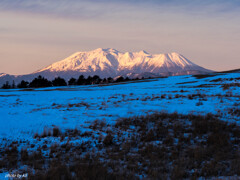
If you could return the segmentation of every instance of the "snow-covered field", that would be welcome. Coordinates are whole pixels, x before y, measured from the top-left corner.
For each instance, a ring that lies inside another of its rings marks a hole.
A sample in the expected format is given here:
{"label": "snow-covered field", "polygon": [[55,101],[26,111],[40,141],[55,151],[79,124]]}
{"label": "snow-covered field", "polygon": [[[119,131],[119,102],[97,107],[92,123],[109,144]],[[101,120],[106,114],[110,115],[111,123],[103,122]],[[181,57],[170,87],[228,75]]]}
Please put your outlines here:
{"label": "snow-covered field", "polygon": [[[98,120],[107,124],[113,125],[118,118],[150,114],[157,112],[167,112],[171,113],[204,115],[211,113],[218,116],[218,118],[224,121],[236,122],[238,125],[240,121],[240,111],[239,107],[240,103],[240,73],[235,73],[225,74],[215,74],[207,76],[196,76],[186,75],[135,81],[124,83],[101,85],[58,87],[34,89],[26,89],[0,90],[0,143],[2,149],[13,142],[17,142],[19,150],[26,148],[31,152],[44,145],[48,148],[53,144],[57,142],[62,144],[68,142],[68,138],[63,139],[51,137],[40,139],[34,138],[36,134],[40,135],[45,131],[58,127],[63,132],[70,129],[77,129],[84,133],[92,130],[88,127]],[[78,143],[91,140],[91,135],[80,139],[72,139],[72,143]],[[7,171],[2,170],[0,177],[4,177]],[[92,141],[97,139],[93,135]],[[97,131],[93,133],[98,136]]]}
{"label": "snow-covered field", "polygon": [[[121,84],[107,85],[74,86],[70,87],[59,87],[36,89],[26,89],[0,90],[0,138],[14,140],[27,139],[31,139],[37,131],[41,133],[45,127],[51,127],[56,126],[62,129],[69,128],[83,128],[88,125],[96,119],[105,120],[109,123],[114,123],[114,121],[120,117],[127,117],[149,113],[157,111],[176,112],[184,114],[192,113],[201,114],[211,113],[217,114],[224,120],[238,122],[239,118],[228,113],[229,109],[238,107],[240,99],[240,94],[239,87],[231,87],[227,90],[223,90],[222,85],[228,83],[240,82],[236,79],[230,80],[230,78],[240,78],[240,73],[234,73],[232,74],[221,74],[216,76],[203,78],[198,78],[191,76],[178,76],[130,82]],[[221,80],[214,82],[214,80],[221,78]]]}

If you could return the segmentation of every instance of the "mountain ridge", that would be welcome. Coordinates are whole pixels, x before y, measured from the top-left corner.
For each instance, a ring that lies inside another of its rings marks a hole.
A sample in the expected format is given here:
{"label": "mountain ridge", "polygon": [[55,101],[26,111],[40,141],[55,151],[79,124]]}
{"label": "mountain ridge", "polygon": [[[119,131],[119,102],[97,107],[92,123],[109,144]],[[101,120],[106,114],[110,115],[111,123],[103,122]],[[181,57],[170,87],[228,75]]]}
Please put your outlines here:
{"label": "mountain ridge", "polygon": [[[67,71],[93,72],[98,71],[103,71],[107,70],[109,71],[113,71],[118,75],[126,71],[139,71],[133,73],[138,73],[149,72],[158,74],[166,72],[172,72],[176,73],[182,71],[191,70],[189,71],[195,70],[209,72],[209,71],[193,63],[186,58],[182,55],[175,52],[171,53],[159,54],[150,54],[145,51],[135,52],[127,52],[123,53],[114,49],[110,48],[105,49],[101,48],[92,51],[84,52],[79,52],[75,53],[68,57],[60,61],[54,63],[46,67],[35,72],[36,73],[42,72],[47,70],[52,72]],[[108,76],[112,76],[112,74],[108,74]],[[136,70],[140,68],[142,70]],[[103,77],[104,75],[99,74]]]}
{"label": "mountain ridge", "polygon": [[136,52],[121,52],[115,49],[111,48],[100,48],[90,51],[77,52],[64,59],[51,64],[51,65],[45,67],[30,74],[24,75],[19,75],[15,76],[6,74],[0,75],[0,85],[2,82],[7,77],[8,80],[14,79],[16,83],[22,80],[26,80],[31,81],[35,76],[41,75],[51,80],[58,76],[65,78],[66,80],[72,77],[77,77],[80,75],[89,76],[98,75],[102,78],[107,77],[126,76],[131,73],[133,73],[135,78],[138,74],[144,77],[144,73],[150,75],[151,73],[154,77],[159,76],[186,75],[187,74],[204,74],[209,73],[214,71],[209,70],[195,64],[180,54],[175,52],[162,54],[151,54],[143,50]]}

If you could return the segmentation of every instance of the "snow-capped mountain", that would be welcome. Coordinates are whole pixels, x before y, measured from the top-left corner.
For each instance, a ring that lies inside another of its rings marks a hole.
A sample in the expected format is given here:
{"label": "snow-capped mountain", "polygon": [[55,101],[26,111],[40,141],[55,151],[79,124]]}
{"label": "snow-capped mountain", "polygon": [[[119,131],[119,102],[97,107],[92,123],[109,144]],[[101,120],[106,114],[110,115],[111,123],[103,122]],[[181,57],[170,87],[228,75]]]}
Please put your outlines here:
{"label": "snow-capped mountain", "polygon": [[161,75],[167,75],[190,74],[193,72],[200,73],[205,73],[210,71],[199,66],[193,63],[178,53],[160,54],[151,55],[144,51],[136,52],[129,52],[123,53],[118,51],[114,49],[104,49],[100,48],[95,50],[87,52],[78,52],[63,60],[55,63],[34,73],[38,73],[42,72],[47,73],[52,72],[56,73],[65,72],[69,72],[73,71],[82,73],[88,75],[94,75],[96,74],[102,77],[113,77],[130,73],[136,73],[138,74],[148,72]]}
{"label": "snow-capped mountain", "polygon": [[[207,73],[212,72],[193,63],[189,60],[183,56],[177,53],[159,54],[150,54],[144,51],[136,52],[121,52],[111,48],[105,49],[99,48],[93,51],[83,52],[78,52],[62,60],[52,64],[46,67],[31,74],[19,76],[11,76],[16,82],[22,79],[26,80],[30,80],[39,75],[41,75],[51,80],[52,79],[58,76],[68,79],[72,77],[77,77],[80,75],[88,76],[91,75],[98,75],[103,78],[104,77],[129,76],[128,74],[134,75],[135,78],[139,75],[144,76],[144,74],[148,76],[169,76],[173,75],[196,74],[203,74]],[[3,75],[0,74],[0,81],[2,82],[8,75],[5,74]]]}

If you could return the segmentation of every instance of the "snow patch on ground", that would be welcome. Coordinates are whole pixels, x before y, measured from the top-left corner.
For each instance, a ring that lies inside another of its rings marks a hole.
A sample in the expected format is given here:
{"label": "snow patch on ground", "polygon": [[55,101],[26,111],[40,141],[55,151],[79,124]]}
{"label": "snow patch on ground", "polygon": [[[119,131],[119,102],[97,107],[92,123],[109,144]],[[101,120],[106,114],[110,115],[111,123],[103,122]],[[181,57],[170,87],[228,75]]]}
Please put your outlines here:
{"label": "snow patch on ground", "polygon": [[[222,85],[233,81],[226,80],[215,82],[211,80],[221,79],[240,78],[240,73],[235,73],[231,74],[220,74],[216,76],[201,78],[197,78],[193,76],[177,76],[165,78],[159,78],[134,82],[110,85],[95,85],[85,86],[57,87],[34,89],[26,89],[0,90],[0,138],[15,140],[32,139],[36,132],[41,133],[47,127],[52,127],[56,126],[62,129],[76,128],[83,129],[97,119],[106,121],[110,124],[115,123],[115,120],[122,117],[127,117],[151,113],[158,111],[176,112],[184,114],[192,113],[199,114],[204,114],[209,113],[218,114],[223,120],[239,122],[239,117],[230,115],[227,111],[230,108],[235,107],[240,98],[239,87],[231,87],[227,90],[223,90]],[[240,80],[232,80],[236,83]],[[194,94],[193,98],[189,97]]]}

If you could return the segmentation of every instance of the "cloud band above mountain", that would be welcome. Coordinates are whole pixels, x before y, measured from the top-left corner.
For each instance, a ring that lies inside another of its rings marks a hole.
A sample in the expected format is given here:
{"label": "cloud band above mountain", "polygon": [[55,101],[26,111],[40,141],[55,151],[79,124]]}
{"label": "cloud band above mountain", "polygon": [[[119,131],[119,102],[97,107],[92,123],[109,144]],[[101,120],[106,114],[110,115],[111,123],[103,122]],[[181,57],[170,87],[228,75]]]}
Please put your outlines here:
{"label": "cloud band above mountain", "polygon": [[234,0],[225,1],[223,0],[212,0],[208,1],[194,0],[195,1],[185,0],[180,1],[178,0],[169,0],[171,1],[163,0],[147,0],[149,1],[141,0],[67,0],[50,0],[52,1],[44,0],[18,0],[12,1],[6,0],[2,0],[0,3],[0,9],[5,11],[24,12],[33,13],[46,14],[64,17],[97,17],[102,15],[107,15],[116,11],[124,11],[129,8],[139,8],[143,7],[148,8],[153,8],[153,7],[162,11],[171,10],[176,12],[193,13],[202,13],[200,14],[209,13],[217,13],[219,16],[219,13],[231,13],[234,11],[238,12],[240,7],[240,1]]}

